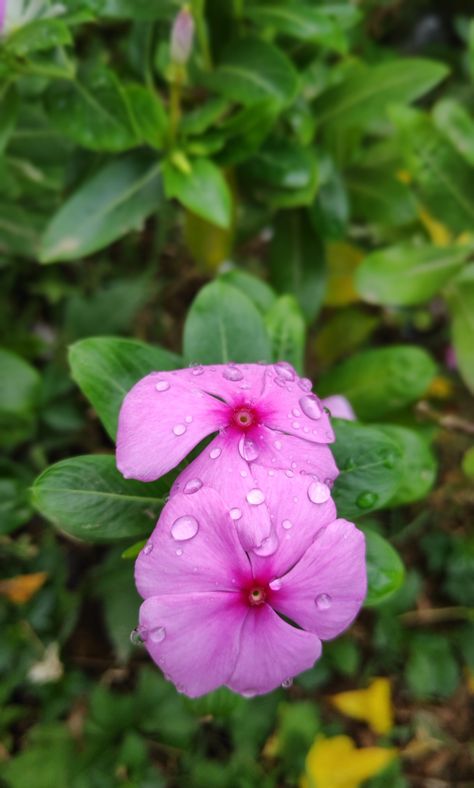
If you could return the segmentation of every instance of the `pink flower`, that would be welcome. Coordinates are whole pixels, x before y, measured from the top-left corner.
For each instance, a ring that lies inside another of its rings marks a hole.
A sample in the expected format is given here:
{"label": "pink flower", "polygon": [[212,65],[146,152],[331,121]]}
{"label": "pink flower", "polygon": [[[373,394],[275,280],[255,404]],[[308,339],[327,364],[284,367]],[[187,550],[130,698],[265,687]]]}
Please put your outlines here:
{"label": "pink flower", "polygon": [[191,53],[195,25],[193,17],[189,9],[185,6],[178,14],[174,22],[171,33],[170,52],[171,60],[175,63],[182,65],[186,64]]}
{"label": "pink flower", "polygon": [[323,402],[324,406],[329,409],[332,417],[348,420],[356,420],[356,415],[348,399],[342,395],[333,395],[324,399]]}
{"label": "pink flower", "polygon": [[[165,506],[155,530],[136,562],[136,585],[144,600],[140,610],[139,634],[152,658],[179,690],[192,697],[204,694],[222,685],[242,694],[253,695],[271,691],[297,674],[310,668],[321,654],[321,640],[334,638],[350,625],[360,608],[366,593],[366,575],[364,557],[364,536],[352,523],[336,518],[334,503],[330,498],[317,505],[307,495],[283,496],[280,483],[284,471],[277,471],[275,482],[269,490],[269,508],[273,515],[275,545],[271,555],[261,555],[259,550],[244,551],[226,504],[215,490],[205,487],[192,494],[176,493]],[[304,479],[295,477],[296,492],[301,492]]]}

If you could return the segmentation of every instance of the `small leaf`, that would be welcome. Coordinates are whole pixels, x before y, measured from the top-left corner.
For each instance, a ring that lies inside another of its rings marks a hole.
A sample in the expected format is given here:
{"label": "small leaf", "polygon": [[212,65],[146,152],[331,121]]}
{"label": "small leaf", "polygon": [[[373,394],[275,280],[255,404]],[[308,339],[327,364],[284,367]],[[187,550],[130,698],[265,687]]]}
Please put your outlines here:
{"label": "small leaf", "polygon": [[459,371],[469,389],[474,393],[474,266],[470,265],[451,285],[448,292],[448,303],[452,319],[452,337]]}
{"label": "small leaf", "polygon": [[23,604],[29,601],[38,591],[44,583],[48,576],[46,572],[39,572],[25,575],[18,575],[14,577],[5,579],[0,581],[0,594],[5,596],[12,602],[16,604]]}
{"label": "small leaf", "polygon": [[368,579],[368,593],[364,604],[369,607],[380,604],[393,595],[403,585],[405,574],[404,566],[397,552],[386,539],[374,531],[364,529],[366,540],[366,555]]}
{"label": "small leaf", "polygon": [[449,98],[444,98],[435,105],[433,112],[433,119],[439,131],[445,135],[452,145],[458,152],[470,165],[474,166],[474,119],[460,102]]}
{"label": "small leaf", "polygon": [[270,361],[271,355],[270,343],[263,318],[250,299],[234,287],[218,280],[205,286],[198,294],[192,304],[187,316],[184,328],[184,354],[188,363],[197,363],[209,364],[213,363]]}
{"label": "small leaf", "polygon": [[379,167],[351,168],[346,175],[346,185],[351,203],[353,217],[363,219],[371,224],[379,224],[391,227],[398,227],[415,221],[417,216],[417,207],[415,198],[406,184],[396,179],[394,175]]}
{"label": "small leaf", "polygon": [[399,443],[403,453],[404,460],[400,467],[401,473],[397,490],[389,503],[390,506],[398,506],[407,504],[424,498],[432,488],[436,479],[437,465],[436,458],[425,437],[415,430],[391,424],[389,425],[378,425],[381,430],[391,438]]}
{"label": "small leaf", "polygon": [[[331,13],[333,6],[329,5],[313,8],[308,2],[294,2],[282,4],[277,3],[265,5],[255,4],[245,10],[247,16],[262,26],[270,28],[280,33],[302,41],[319,43],[321,46],[341,52],[347,51],[347,42],[341,25],[338,21],[337,16],[333,18]],[[354,16],[353,22],[358,17]]]}
{"label": "small leaf", "polygon": [[116,469],[114,456],[102,455],[86,455],[61,461],[45,470],[36,480],[32,488],[33,502],[36,509],[57,527],[75,537],[91,542],[110,542],[148,535],[152,531],[165,500],[168,490],[165,479],[148,484],[124,479]]}
{"label": "small leaf", "polygon": [[292,295],[286,295],[277,299],[265,316],[265,323],[269,334],[272,347],[272,361],[287,361],[292,364],[299,373],[303,374],[305,343],[305,324],[304,317],[296,300]]}
{"label": "small leaf", "polygon": [[418,633],[411,639],[410,648],[410,653],[406,666],[406,678],[410,691],[416,699],[427,700],[434,698],[447,698],[453,694],[459,682],[459,670],[450,644],[444,635],[432,633]]}
{"label": "small leaf", "polygon": [[168,199],[175,198],[187,208],[203,218],[225,229],[230,227],[232,216],[232,198],[230,190],[222,173],[214,163],[207,159],[196,159],[189,163],[189,172],[184,172],[168,160],[163,164],[163,177],[165,192]]}

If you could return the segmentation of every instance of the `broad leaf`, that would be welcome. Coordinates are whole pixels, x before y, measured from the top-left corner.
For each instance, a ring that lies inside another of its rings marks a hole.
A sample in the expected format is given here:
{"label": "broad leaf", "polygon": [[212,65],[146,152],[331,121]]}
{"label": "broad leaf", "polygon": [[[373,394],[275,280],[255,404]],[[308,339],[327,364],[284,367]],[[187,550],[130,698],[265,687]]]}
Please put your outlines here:
{"label": "broad leaf", "polygon": [[36,369],[18,355],[0,347],[0,366],[1,370],[0,381],[0,419],[6,426],[11,419],[22,419],[30,417],[38,403],[40,377]]}
{"label": "broad leaf", "polygon": [[73,378],[94,407],[110,437],[115,438],[119,410],[124,396],[135,383],[151,371],[173,369],[183,365],[180,358],[164,349],[133,340],[105,337],[96,337],[82,340],[72,345],[69,350],[69,361]]}
{"label": "broad leaf", "polygon": [[232,198],[230,190],[223,175],[217,166],[211,161],[207,159],[196,159],[188,163],[189,171],[183,171],[170,161],[166,161],[163,166],[163,177],[165,192],[168,199],[176,198],[184,206],[198,215],[222,228],[228,228],[231,222],[232,214]]}
{"label": "broad leaf", "polygon": [[264,313],[270,310],[276,299],[276,295],[272,288],[264,281],[258,277],[251,274],[248,271],[235,267],[220,274],[220,280],[236,288],[244,293],[255,305],[260,311]]}
{"label": "broad leaf", "polygon": [[402,586],[405,576],[405,569],[398,553],[387,540],[376,532],[369,529],[364,529],[366,541],[366,553],[368,584],[368,591],[364,606],[374,606],[382,603]]}
{"label": "broad leaf", "polygon": [[381,430],[390,438],[398,443],[403,453],[404,460],[400,467],[401,473],[398,486],[394,496],[390,500],[390,506],[399,506],[423,499],[433,487],[436,478],[437,466],[436,458],[425,437],[415,430],[395,425],[378,425]]}
{"label": "broad leaf", "polygon": [[331,17],[331,5],[314,8],[310,3],[297,1],[289,3],[252,4],[244,11],[248,17],[261,25],[275,30],[283,34],[303,41],[319,43],[324,47],[344,52],[347,48],[347,40],[337,19]]}
{"label": "broad leaf", "polygon": [[272,347],[272,361],[289,361],[299,373],[303,374],[306,329],[304,317],[296,300],[292,295],[286,295],[277,299],[265,316],[265,320]]}
{"label": "broad leaf", "polygon": [[444,134],[458,152],[470,165],[474,166],[474,118],[468,112],[460,102],[453,99],[445,98],[437,103],[433,112],[433,119],[439,131]]}
{"label": "broad leaf", "polygon": [[395,178],[393,174],[380,167],[361,168],[351,168],[348,172],[346,178],[346,184],[352,207],[352,213],[355,218],[362,218],[371,224],[378,224],[397,227],[415,221],[417,217],[417,208],[416,201],[408,186]]}
{"label": "broad leaf", "polygon": [[462,376],[470,390],[474,393],[474,266],[470,265],[463,273],[450,287],[448,295],[448,302],[452,319],[452,337],[458,366]]}

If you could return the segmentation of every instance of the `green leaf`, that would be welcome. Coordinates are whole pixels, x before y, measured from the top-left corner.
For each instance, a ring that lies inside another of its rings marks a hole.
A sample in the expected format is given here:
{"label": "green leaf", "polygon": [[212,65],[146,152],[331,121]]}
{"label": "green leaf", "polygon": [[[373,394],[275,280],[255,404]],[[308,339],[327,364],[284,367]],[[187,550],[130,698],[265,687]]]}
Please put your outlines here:
{"label": "green leaf", "polygon": [[87,149],[98,151],[120,152],[136,146],[139,141],[134,126],[134,118],[131,112],[126,91],[116,74],[110,69],[102,65],[86,66],[80,71],[76,80],[53,83],[46,95],[46,104],[52,123],[66,136]]}
{"label": "green leaf", "polygon": [[301,41],[318,43],[327,48],[342,52],[347,51],[347,41],[340,24],[336,18],[331,18],[331,5],[325,5],[316,9],[306,2],[293,2],[287,3],[277,3],[261,5],[257,4],[245,9],[245,15],[262,26],[269,27],[284,35],[289,36]]}
{"label": "green leaf", "polygon": [[34,507],[57,527],[71,535],[89,542],[111,542],[148,535],[152,530],[164,504],[168,489],[165,480],[146,484],[132,480],[125,480],[115,467],[115,457],[106,455],[85,455],[58,462],[45,470],[35,481],[32,488],[32,496]]}
{"label": "green leaf", "polygon": [[131,19],[139,21],[152,21],[156,19],[163,19],[170,18],[177,13],[177,5],[175,0],[161,0],[157,3],[150,3],[150,0],[106,0],[101,10],[101,14],[105,17]]}
{"label": "green leaf", "polygon": [[58,788],[65,788],[73,782],[77,767],[73,739],[67,727],[63,722],[51,722],[39,724],[29,729],[27,736],[27,744],[21,752],[2,765],[3,776],[11,788],[24,788],[25,782],[25,775],[34,775],[35,788],[49,788],[54,785]]}
{"label": "green leaf", "polygon": [[356,518],[383,507],[392,499],[399,485],[401,474],[401,464],[403,457],[399,443],[377,428],[337,419],[334,422],[336,441],[332,448],[340,473],[334,485],[334,498],[339,516],[349,519]]}
{"label": "green leaf", "polygon": [[19,102],[17,92],[14,86],[8,83],[0,89],[0,154],[2,154],[14,129],[16,122]]}
{"label": "green leaf", "polygon": [[284,293],[292,293],[297,299],[308,322],[312,321],[319,311],[324,297],[325,283],[324,253],[321,241],[314,231],[306,213],[293,211],[279,214],[275,217],[275,230],[270,250],[269,262],[271,282],[277,291]]}
{"label": "green leaf", "polygon": [[131,631],[137,626],[139,609],[141,600],[134,587],[133,564],[121,560],[120,555],[113,549],[101,564],[97,580],[94,584],[94,592],[101,601],[108,636],[113,646],[117,660],[122,663],[126,662],[132,653],[134,648],[130,638]]}
{"label": "green leaf", "polygon": [[422,303],[433,298],[460,269],[471,252],[471,247],[455,246],[444,247],[434,246],[415,246],[405,243],[377,251],[368,255],[359,266],[355,276],[356,287],[362,298],[368,302],[378,304],[408,306]]}
{"label": "green leaf", "polygon": [[309,205],[313,202],[318,185],[318,167],[314,150],[307,147],[300,146],[287,140],[272,140],[256,153],[254,157],[248,160],[242,170],[243,176],[253,184],[258,194],[263,191],[263,196],[272,206],[285,207]]}
{"label": "green leaf", "polygon": [[436,458],[425,437],[415,430],[395,425],[377,425],[385,434],[399,444],[403,453],[404,460],[400,467],[400,475],[399,484],[395,494],[390,501],[390,506],[398,506],[407,504],[424,498],[432,488],[436,479],[437,465]]}
{"label": "green leaf", "polygon": [[432,698],[446,698],[453,694],[457,687],[460,679],[458,667],[450,644],[444,635],[429,633],[417,633],[411,638],[410,653],[406,666],[406,678],[410,691],[417,700],[428,700]]}
{"label": "green leaf", "polygon": [[197,363],[209,364],[213,363],[270,361],[271,349],[263,318],[250,299],[234,287],[218,280],[203,287],[193,302],[187,316],[184,328],[184,354],[188,363]]}
{"label": "green leaf", "polygon": [[435,105],[433,112],[433,117],[435,124],[440,132],[445,135],[452,145],[457,151],[470,165],[474,166],[474,119],[460,102],[449,98],[444,98]]}
{"label": "green leaf", "polygon": [[187,208],[203,218],[223,228],[227,228],[231,225],[232,213],[232,196],[224,176],[216,165],[208,159],[196,159],[189,163],[189,172],[185,172],[170,161],[166,161],[163,166],[163,177],[165,192],[168,199],[175,198]]}
{"label": "green leaf", "polygon": [[21,27],[12,32],[7,38],[5,43],[5,47],[8,52],[18,57],[23,57],[29,53],[47,50],[72,43],[72,39],[71,34],[67,26],[63,21],[56,19],[36,19]]}
{"label": "green leaf", "polygon": [[0,366],[1,370],[0,381],[0,420],[6,424],[12,419],[30,418],[38,403],[40,377],[36,369],[18,355],[0,347]]}
{"label": "green leaf", "polygon": [[92,294],[84,295],[75,292],[67,302],[64,321],[65,331],[69,339],[74,340],[90,336],[105,335],[125,332],[130,326],[137,313],[150,298],[153,294],[153,287],[148,276],[136,276],[135,278],[119,279],[112,281],[102,288],[97,288]]}
{"label": "green leaf", "polygon": [[183,365],[181,359],[167,350],[138,341],[108,337],[95,337],[82,340],[72,345],[69,350],[69,361],[73,378],[94,407],[110,437],[115,438],[119,410],[124,396],[136,382],[151,371],[175,369]]}
{"label": "green leaf", "polygon": [[44,227],[45,217],[17,205],[4,201],[0,203],[0,244],[2,249],[24,257],[36,257],[40,240],[40,234]]}
{"label": "green leaf", "polygon": [[314,345],[318,359],[326,366],[353,352],[366,342],[380,323],[380,319],[377,315],[366,312],[356,306],[338,310],[326,320],[320,328],[314,341]]}
{"label": "green leaf", "polygon": [[315,102],[314,110],[321,126],[327,129],[337,124],[338,130],[349,127],[367,124],[384,116],[386,108],[391,104],[411,102],[422,96],[445,78],[449,70],[444,64],[426,59],[418,58],[399,58],[393,61],[372,65],[360,64],[356,69],[348,70],[346,76],[341,83],[325,91]]}
{"label": "green leaf", "polygon": [[299,373],[303,374],[306,329],[304,317],[294,296],[286,295],[277,299],[265,316],[265,322],[272,346],[272,361],[279,361],[285,360],[291,363]]}
{"label": "green leaf", "polygon": [[389,542],[379,534],[369,529],[364,529],[366,540],[366,553],[368,584],[368,592],[365,602],[365,606],[374,606],[382,603],[402,586],[405,576],[405,570],[399,555]]}
{"label": "green leaf", "polygon": [[342,394],[348,398],[359,418],[363,420],[374,421],[382,418],[387,414],[400,409],[418,400],[426,391],[436,373],[436,366],[426,351],[419,347],[407,345],[371,349],[357,354],[339,364],[321,377],[318,384],[318,393],[322,396],[328,396],[332,394]]}
{"label": "green leaf", "polygon": [[361,168],[351,168],[346,174],[346,184],[351,204],[353,217],[362,218],[372,224],[378,224],[396,227],[413,222],[417,217],[417,205],[414,197],[407,185],[397,180],[391,172],[384,171],[381,167]]}
{"label": "green leaf", "polygon": [[162,194],[158,163],[152,164],[148,158],[140,155],[131,155],[107,164],[70,196],[51,220],[42,239],[40,259],[43,263],[73,260],[101,249],[131,231],[140,229],[148,216],[159,207]]}
{"label": "green leaf", "polygon": [[225,283],[231,285],[246,295],[255,305],[259,310],[264,313],[268,311],[276,301],[276,295],[272,288],[261,279],[242,269],[235,267],[220,274],[219,279]]}
{"label": "green leaf", "polygon": [[470,265],[451,285],[448,292],[448,303],[451,314],[452,322],[451,330],[458,368],[468,388],[474,393],[474,266]]}
{"label": "green leaf", "polygon": [[280,49],[269,43],[255,38],[248,37],[235,41],[226,47],[224,56],[214,73],[206,78],[208,85],[232,100],[245,104],[254,104],[268,98],[272,99],[280,106],[286,105],[292,101],[298,89],[298,75],[292,63]]}
{"label": "green leaf", "polygon": [[133,125],[136,133],[143,142],[159,150],[164,147],[169,125],[167,113],[157,93],[138,83],[125,85],[125,93],[127,102],[133,117]]}

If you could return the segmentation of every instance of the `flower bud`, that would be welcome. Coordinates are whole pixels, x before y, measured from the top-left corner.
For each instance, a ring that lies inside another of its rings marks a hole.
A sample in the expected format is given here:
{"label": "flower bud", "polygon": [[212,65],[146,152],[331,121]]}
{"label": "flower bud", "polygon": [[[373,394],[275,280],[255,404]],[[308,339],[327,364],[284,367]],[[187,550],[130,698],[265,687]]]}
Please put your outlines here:
{"label": "flower bud", "polygon": [[185,6],[181,9],[174,22],[171,33],[171,41],[170,50],[172,62],[181,65],[185,65],[189,58],[191,52],[195,25],[192,15],[188,7]]}

